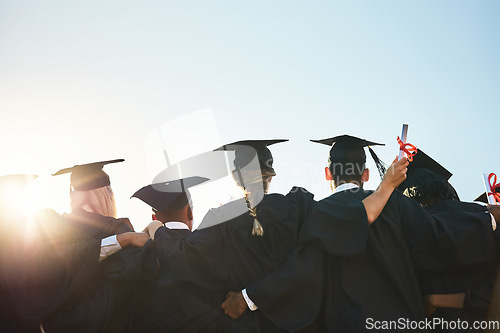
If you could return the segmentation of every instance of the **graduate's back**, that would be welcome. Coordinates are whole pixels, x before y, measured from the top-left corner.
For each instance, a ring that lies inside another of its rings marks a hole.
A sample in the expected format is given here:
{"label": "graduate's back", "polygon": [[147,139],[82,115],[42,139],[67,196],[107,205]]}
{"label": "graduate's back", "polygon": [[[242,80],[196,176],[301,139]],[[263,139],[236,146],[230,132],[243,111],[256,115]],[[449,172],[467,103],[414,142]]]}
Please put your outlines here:
{"label": "graduate's back", "polygon": [[[234,218],[194,232],[188,235],[162,227],[155,232],[155,245],[161,270],[160,284],[166,287],[182,286],[184,293],[210,293],[210,309],[206,309],[205,321],[219,317],[220,322],[212,325],[220,325],[225,322],[223,330],[229,329],[226,324],[234,325],[239,322],[242,330],[246,327],[250,331],[268,331],[270,323],[264,323],[260,320],[255,319],[256,313],[250,313],[235,322],[226,317],[220,307],[225,298],[226,293],[231,290],[240,290],[264,277],[285,261],[296,245],[298,231],[305,218],[314,206],[313,195],[301,188],[294,188],[286,196],[279,194],[265,195],[263,199],[256,207],[256,216],[263,229],[263,235],[252,234],[254,217],[247,211]],[[193,308],[193,312],[185,314],[185,321],[202,316]],[[223,206],[211,212],[214,216],[226,216],[217,212],[228,208]],[[177,300],[173,299],[171,305],[175,307]]]}
{"label": "graduate's back", "polygon": [[[455,269],[463,265],[476,265],[491,255],[491,230],[488,230],[489,216],[483,213],[469,212],[453,212],[433,217],[428,213],[415,201],[405,197],[399,192],[394,192],[378,219],[367,228],[360,228],[357,236],[344,239],[344,244],[326,247],[335,230],[320,222],[328,220],[328,206],[337,203],[347,205],[362,200],[372,192],[359,189],[340,192],[332,195],[319,203],[304,226],[301,241],[305,243],[318,244],[326,252],[330,254],[327,265],[327,294],[322,312],[325,331],[362,331],[373,326],[375,322],[395,323],[402,318],[413,320],[421,320],[425,319],[420,289],[416,276],[415,267],[434,271],[445,271]],[[469,248],[461,245],[469,244],[472,238],[481,240],[485,247]],[[334,252],[343,248],[353,249],[348,253]],[[457,223],[457,216],[463,216],[462,220]]]}

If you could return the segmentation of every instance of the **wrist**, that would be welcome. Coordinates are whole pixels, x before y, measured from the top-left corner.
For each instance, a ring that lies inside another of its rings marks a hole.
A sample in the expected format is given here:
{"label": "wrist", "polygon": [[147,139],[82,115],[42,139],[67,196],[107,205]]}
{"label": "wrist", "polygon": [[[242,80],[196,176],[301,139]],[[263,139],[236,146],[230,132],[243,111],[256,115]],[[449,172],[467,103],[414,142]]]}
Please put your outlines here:
{"label": "wrist", "polygon": [[462,308],[465,295],[464,293],[458,293],[456,294],[439,294],[431,295],[430,300],[431,304],[436,308]]}
{"label": "wrist", "polygon": [[122,248],[127,247],[130,243],[130,235],[127,231],[126,233],[124,233],[117,235],[117,240],[120,245]]}
{"label": "wrist", "polygon": [[379,185],[378,189],[380,192],[384,192],[389,194],[393,192],[396,188],[396,187],[384,178]]}
{"label": "wrist", "polygon": [[251,300],[246,291],[246,289],[243,289],[239,294],[238,296],[247,306],[251,311],[254,311],[258,309],[258,306]]}
{"label": "wrist", "polygon": [[428,296],[428,300],[430,305],[436,308],[438,307],[438,300],[436,299],[436,295],[434,294],[432,294]]}

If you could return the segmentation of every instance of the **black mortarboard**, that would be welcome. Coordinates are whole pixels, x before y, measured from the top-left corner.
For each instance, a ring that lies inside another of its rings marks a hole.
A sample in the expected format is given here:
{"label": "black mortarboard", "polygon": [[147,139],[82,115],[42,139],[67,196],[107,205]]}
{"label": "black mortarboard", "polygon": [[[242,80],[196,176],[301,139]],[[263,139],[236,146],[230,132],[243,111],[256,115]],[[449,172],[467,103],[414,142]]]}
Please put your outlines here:
{"label": "black mortarboard", "polygon": [[309,140],[312,142],[331,146],[329,157],[329,163],[353,163],[362,164],[366,163],[366,155],[364,149],[364,147],[368,146],[371,155],[374,160],[378,170],[382,178],[385,171],[385,167],[383,163],[369,146],[379,145],[384,146],[384,144],[369,141],[349,135],[341,135],[335,137],[319,140]]}
{"label": "black mortarboard", "polygon": [[[486,195],[486,192],[483,193],[475,199],[473,200],[476,201],[486,203],[488,204],[489,203],[487,194]],[[498,186],[494,188],[494,192],[496,193],[500,193],[500,186]]]}
{"label": "black mortarboard", "polygon": [[153,184],[143,187],[136,192],[131,196],[137,198],[149,205],[157,211],[164,211],[170,209],[176,210],[184,207],[190,202],[189,188],[205,182],[209,180],[208,178],[194,176],[171,181]]}
{"label": "black mortarboard", "polygon": [[[476,201],[486,203],[488,204],[489,203],[488,198],[486,194],[486,192],[480,195],[480,196],[473,200]],[[497,193],[500,193],[500,187],[499,187],[495,189],[496,194]]]}
{"label": "black mortarboard", "polygon": [[413,161],[409,164],[407,174],[407,178],[410,178],[415,169],[420,168],[424,168],[429,170],[442,177],[447,181],[452,177],[452,173],[450,172],[420,149],[418,149],[418,153],[413,157]]}
{"label": "black mortarboard", "polygon": [[68,168],[62,169],[53,174],[53,176],[69,173],[71,173],[71,184],[75,190],[80,191],[87,191],[111,185],[110,184],[110,180],[108,175],[103,170],[104,165],[114,163],[123,162],[125,159],[114,159],[116,160],[111,160],[78,165]]}
{"label": "black mortarboard", "polygon": [[439,200],[450,199],[459,200],[458,195],[453,187],[448,181],[453,174],[450,172],[420,149],[418,149],[418,153],[413,156],[413,160],[409,165],[407,171],[407,179],[397,187],[398,189],[418,201],[423,205],[434,204]]}
{"label": "black mortarboard", "polygon": [[239,141],[225,145],[219,148],[215,149],[215,151],[222,150],[235,152],[234,167],[240,169],[248,165],[255,157],[257,155],[262,174],[272,176],[276,175],[275,171],[272,166],[273,164],[273,158],[271,153],[267,146],[282,142],[288,141],[288,139],[276,139],[272,140],[249,140]]}

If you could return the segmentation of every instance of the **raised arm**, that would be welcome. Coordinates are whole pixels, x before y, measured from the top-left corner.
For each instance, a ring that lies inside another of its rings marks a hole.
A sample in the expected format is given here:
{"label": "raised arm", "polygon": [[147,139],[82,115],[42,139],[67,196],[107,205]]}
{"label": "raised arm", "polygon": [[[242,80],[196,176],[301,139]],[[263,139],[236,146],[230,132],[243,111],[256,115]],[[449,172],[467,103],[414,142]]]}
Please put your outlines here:
{"label": "raised arm", "polygon": [[375,192],[362,201],[366,211],[368,222],[371,224],[376,220],[384,208],[392,193],[406,178],[407,168],[409,164],[408,160],[405,157],[397,162],[397,157],[387,171],[382,181]]}

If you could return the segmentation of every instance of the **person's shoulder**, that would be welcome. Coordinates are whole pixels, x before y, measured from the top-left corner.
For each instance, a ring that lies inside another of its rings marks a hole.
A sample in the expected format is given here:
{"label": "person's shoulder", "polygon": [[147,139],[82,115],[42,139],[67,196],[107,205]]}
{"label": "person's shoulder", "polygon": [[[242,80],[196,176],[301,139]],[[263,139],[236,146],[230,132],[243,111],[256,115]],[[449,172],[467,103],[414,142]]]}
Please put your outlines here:
{"label": "person's shoulder", "polygon": [[459,206],[461,207],[465,210],[475,212],[480,212],[487,211],[487,209],[485,205],[473,202],[465,202],[457,200],[446,200],[449,201],[454,201],[460,203]]}
{"label": "person's shoulder", "polygon": [[436,214],[446,212],[456,211],[469,212],[483,212],[487,210],[485,206],[481,204],[461,201],[457,200],[453,200],[443,200],[433,205],[426,207],[426,210],[432,214]]}
{"label": "person's shoulder", "polygon": [[54,237],[66,234],[69,226],[67,222],[66,224],[65,218],[68,214],[61,215],[52,209],[43,209],[36,212],[33,217],[33,221],[35,222],[37,236],[50,236]]}
{"label": "person's shoulder", "polygon": [[340,203],[338,202],[344,203],[355,200],[362,200],[366,197],[372,194],[374,192],[371,190],[366,190],[362,188],[354,188],[334,193],[318,202],[319,203],[327,204],[332,203]]}
{"label": "person's shoulder", "polygon": [[314,194],[310,192],[306,189],[302,187],[294,186],[292,188],[286,195],[289,199],[299,200],[303,200],[314,201]]}
{"label": "person's shoulder", "polygon": [[257,205],[257,216],[260,221],[266,223],[270,221],[280,221],[286,219],[289,213],[290,199],[289,197],[282,194],[277,193],[265,194],[261,203]]}
{"label": "person's shoulder", "polygon": [[122,218],[113,219],[120,225],[121,228],[127,228],[131,230],[129,231],[135,231],[133,226],[129,218],[124,217]]}
{"label": "person's shoulder", "polygon": [[228,221],[231,220],[248,212],[248,209],[244,198],[240,198],[229,202],[216,208],[209,209],[197,229],[198,230],[209,228]]}
{"label": "person's shoulder", "polygon": [[420,204],[415,200],[406,196],[400,191],[396,189],[392,192],[390,197],[388,201],[389,202],[397,203],[401,203],[416,204],[420,206]]}

